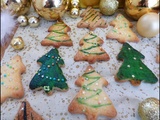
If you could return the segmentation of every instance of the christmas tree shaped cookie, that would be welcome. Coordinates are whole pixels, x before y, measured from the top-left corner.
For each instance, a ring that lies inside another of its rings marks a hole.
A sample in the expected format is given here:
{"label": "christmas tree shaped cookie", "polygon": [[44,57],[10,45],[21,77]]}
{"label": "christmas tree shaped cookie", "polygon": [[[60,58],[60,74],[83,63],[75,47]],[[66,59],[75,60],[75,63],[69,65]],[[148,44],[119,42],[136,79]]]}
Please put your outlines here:
{"label": "christmas tree shaped cookie", "polygon": [[20,56],[18,55],[17,55],[11,59],[7,64],[1,67],[1,104],[8,98],[22,98],[24,95],[24,89],[22,83],[22,79],[21,74],[25,72],[26,71],[26,67],[24,65]]}
{"label": "christmas tree shaped cookie", "polygon": [[88,29],[93,31],[94,30],[98,27],[103,28],[107,28],[108,24],[107,23],[101,16],[100,12],[99,12],[95,10],[91,7],[89,7],[84,11],[82,12],[80,16],[83,17],[82,19],[77,25],[78,28],[88,28]]}
{"label": "christmas tree shaped cookie", "polygon": [[81,47],[77,53],[74,58],[75,61],[87,61],[92,64],[93,63],[95,63],[97,61],[106,61],[110,59],[108,54],[102,49],[104,48],[101,48],[102,43],[103,45],[103,40],[96,35],[92,32],[91,32],[87,34],[81,39],[81,40],[79,44],[80,44]]}
{"label": "christmas tree shaped cookie", "polygon": [[16,116],[14,120],[43,120],[43,118],[33,110],[28,101],[23,101]]}
{"label": "christmas tree shaped cookie", "polygon": [[97,118],[99,115],[106,116],[112,118],[116,116],[117,114],[116,110],[112,102],[106,94],[102,89],[102,86],[107,86],[108,84],[108,82],[102,77],[90,66],[88,66],[84,74],[77,80],[76,80],[75,84],[81,87],[80,91],[78,93],[74,99],[73,99],[68,108],[68,110],[70,113],[77,114],[85,114],[87,118],[87,120],[97,120]]}
{"label": "christmas tree shaped cookie", "polygon": [[61,46],[72,46],[73,44],[68,34],[66,33],[69,32],[71,30],[69,26],[68,26],[63,22],[59,22],[59,21],[53,25],[49,27],[48,32],[50,32],[45,38],[45,39],[41,41],[41,45],[44,46],[54,46],[55,48],[59,48]]}
{"label": "christmas tree shaped cookie", "polygon": [[64,91],[68,90],[68,85],[67,85],[65,76],[64,76],[62,71],[60,67],[64,65],[64,62],[62,58],[60,57],[57,49],[51,49],[48,53],[42,56],[42,57],[37,60],[37,62],[42,64],[40,68],[35,75],[31,81],[29,86],[31,90],[37,89],[39,88],[43,88],[45,92],[49,95],[51,95],[52,94],[54,89],[55,89],[59,90]]}
{"label": "christmas tree shaped cookie", "polygon": [[131,27],[133,27],[132,23],[127,20],[122,14],[118,14],[116,18],[112,21],[110,23],[111,26],[113,26],[113,29],[110,31],[109,32],[106,37],[110,39],[115,39],[119,41],[120,43],[131,42],[138,42],[139,40],[139,39],[135,33],[131,30]]}
{"label": "christmas tree shaped cookie", "polygon": [[153,72],[140,60],[145,58],[145,56],[140,53],[127,43],[123,44],[122,50],[120,52],[117,57],[118,60],[123,60],[123,63],[115,77],[117,81],[122,82],[126,81],[130,81],[132,85],[136,86],[140,85],[141,81],[147,82],[148,83],[152,83],[152,84],[157,82],[158,81],[157,77],[153,74]]}

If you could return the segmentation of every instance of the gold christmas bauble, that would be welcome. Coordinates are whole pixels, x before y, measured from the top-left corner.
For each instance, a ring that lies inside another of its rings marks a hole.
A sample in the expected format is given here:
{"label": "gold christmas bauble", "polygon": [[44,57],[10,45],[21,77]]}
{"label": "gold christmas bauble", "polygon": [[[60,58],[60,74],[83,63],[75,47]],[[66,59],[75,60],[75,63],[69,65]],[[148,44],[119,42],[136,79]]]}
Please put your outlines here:
{"label": "gold christmas bauble", "polygon": [[24,48],[24,42],[22,38],[23,37],[16,37],[12,39],[11,42],[11,46],[16,50],[20,50]]}
{"label": "gold christmas bauble", "polygon": [[71,5],[72,9],[74,7],[79,7],[79,0],[71,0]]}
{"label": "gold christmas bauble", "polygon": [[137,22],[137,31],[141,36],[149,38],[156,36],[159,32],[159,14],[152,12],[148,13],[147,13],[140,17]]}
{"label": "gold christmas bauble", "polygon": [[73,18],[77,18],[78,17],[80,12],[79,8],[71,8],[70,12],[70,16]]}
{"label": "gold christmas bauble", "polygon": [[12,12],[11,13],[18,16],[26,14],[29,10],[31,6],[31,0],[1,0],[1,7],[2,11],[4,9],[8,9]]}
{"label": "gold christmas bauble", "polygon": [[159,100],[156,98],[148,98],[146,99],[140,103],[139,104],[138,109],[138,113],[141,118],[141,120],[159,120]]}
{"label": "gold christmas bauble", "polygon": [[40,21],[39,17],[31,16],[30,18],[29,16],[28,22],[31,28],[32,27],[38,27],[40,23]]}
{"label": "gold christmas bauble", "polygon": [[149,12],[158,12],[159,6],[159,0],[125,0],[125,11],[127,15],[131,18],[135,20],[137,20],[143,15]]}
{"label": "gold christmas bauble", "polygon": [[32,0],[32,3],[35,10],[38,14],[47,20],[51,21],[56,20],[63,16],[67,9],[68,9],[70,1],[69,3],[69,0]]}
{"label": "gold christmas bauble", "polygon": [[80,8],[85,8],[89,6],[93,7],[94,8],[98,8],[99,6],[100,0],[79,0],[80,2]]}
{"label": "gold christmas bauble", "polygon": [[26,16],[20,15],[17,19],[17,20],[19,24],[19,25],[23,27],[28,25],[28,18]]}
{"label": "gold christmas bauble", "polygon": [[105,15],[113,15],[118,8],[119,2],[116,0],[100,0],[99,8],[101,13]]}

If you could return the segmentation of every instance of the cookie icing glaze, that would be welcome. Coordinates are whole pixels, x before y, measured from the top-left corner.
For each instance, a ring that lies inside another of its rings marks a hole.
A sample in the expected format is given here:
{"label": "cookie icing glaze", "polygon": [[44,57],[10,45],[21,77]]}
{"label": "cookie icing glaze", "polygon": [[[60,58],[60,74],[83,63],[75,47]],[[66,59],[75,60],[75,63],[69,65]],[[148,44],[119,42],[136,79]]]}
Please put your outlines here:
{"label": "cookie icing glaze", "polygon": [[63,22],[58,22],[53,25],[49,27],[48,32],[50,32],[45,38],[45,39],[41,41],[41,45],[46,46],[51,46],[51,45],[57,48],[61,46],[71,46],[73,45],[72,41],[67,33],[68,32],[71,30],[70,27],[69,27]]}
{"label": "cookie icing glaze", "polygon": [[95,63],[93,62],[98,61],[109,60],[109,56],[108,55],[103,49],[104,48],[101,48],[102,43],[103,45],[103,40],[101,39],[96,35],[92,32],[91,32],[87,34],[82,38],[82,39],[79,44],[81,45],[81,47],[77,53],[74,58],[75,61],[83,61],[85,60],[89,62],[90,63]]}
{"label": "cookie icing glaze", "polygon": [[83,76],[85,80],[90,81],[90,82],[82,86],[83,92],[84,95],[86,93],[83,91],[90,92],[91,94],[91,95],[86,97],[85,95],[85,97],[81,97],[77,98],[77,101],[81,104],[82,104],[86,105],[90,107],[97,108],[109,105],[111,105],[111,103],[103,103],[103,104],[98,101],[97,104],[91,104],[86,102],[90,100],[88,99],[96,98],[96,97],[98,98],[101,93],[102,95],[103,90],[102,92],[102,89],[98,88],[99,89],[92,89],[92,86],[94,86],[94,84],[98,85],[98,81],[99,81],[101,77],[99,76],[95,76],[91,75],[94,74],[95,70],[91,70],[93,71],[90,71],[82,75]]}
{"label": "cookie icing glaze", "polygon": [[127,80],[131,81],[129,80],[138,81],[143,81],[149,83],[156,83],[158,80],[156,76],[155,77],[154,73],[140,60],[145,58],[145,56],[140,53],[140,52],[136,50],[131,46],[127,43],[125,43],[122,48],[120,52],[117,57],[118,60],[123,60],[123,64],[122,65],[119,69],[118,74],[117,72],[116,78],[120,81]]}
{"label": "cookie icing glaze", "polygon": [[81,21],[79,23],[78,21],[77,27],[80,28],[87,28],[93,31],[94,30],[98,27],[102,28],[106,28],[108,25],[106,21],[102,18],[100,12],[95,10],[91,7],[89,7],[83,12],[82,13],[80,16],[83,17]]}
{"label": "cookie icing glaze", "polygon": [[21,74],[23,74],[26,70],[26,68],[22,60],[21,56],[17,55],[15,56],[6,64],[1,66],[1,105],[6,99],[11,98],[15,98],[13,99],[22,98],[24,95],[24,89],[23,87]]}
{"label": "cookie icing glaze", "polygon": [[62,90],[64,91],[68,89],[68,84],[67,86],[65,75],[64,77],[63,72],[60,67],[64,65],[64,61],[63,60],[59,55],[59,53],[57,49],[51,49],[48,53],[44,55],[40,58],[37,61],[37,62],[42,64],[40,68],[35,75],[31,81],[29,86],[31,90],[32,89],[43,88],[44,90],[47,94],[51,94],[53,91],[53,89],[57,89]]}
{"label": "cookie icing glaze", "polygon": [[97,120],[97,117],[100,115],[107,116],[112,118],[116,116],[117,114],[117,112],[112,102],[105,92],[102,88],[103,86],[107,86],[108,84],[108,82],[94,70],[92,66],[88,66],[86,70],[85,69],[85,73],[76,80],[75,84],[81,87],[81,88],[77,94],[71,102],[68,108],[68,110],[70,113],[79,114],[85,114],[87,118],[87,120]]}
{"label": "cookie icing glaze", "polygon": [[132,23],[127,20],[122,14],[118,14],[116,18],[110,22],[110,25],[113,26],[113,29],[108,32],[106,37],[110,39],[115,39],[121,43],[125,43],[129,41],[130,42],[139,42],[139,38],[137,36],[131,29],[133,27]]}

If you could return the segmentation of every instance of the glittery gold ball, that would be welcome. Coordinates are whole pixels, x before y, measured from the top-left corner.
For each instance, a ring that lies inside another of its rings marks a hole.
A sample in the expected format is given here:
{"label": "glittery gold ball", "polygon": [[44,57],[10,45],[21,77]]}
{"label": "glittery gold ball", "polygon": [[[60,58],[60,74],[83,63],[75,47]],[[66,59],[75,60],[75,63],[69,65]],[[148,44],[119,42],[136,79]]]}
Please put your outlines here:
{"label": "glittery gold ball", "polygon": [[11,40],[11,45],[14,49],[19,50],[20,50],[24,48],[24,42],[22,38],[23,37],[16,37]]}
{"label": "glittery gold ball", "polygon": [[139,116],[140,116],[142,120],[159,120],[159,100],[155,98],[148,98],[146,99],[139,104],[138,110]]}
{"label": "glittery gold ball", "polygon": [[39,17],[31,16],[28,20],[28,22],[31,28],[32,27],[38,27],[40,23],[40,21]]}
{"label": "glittery gold ball", "polygon": [[31,6],[31,0],[1,0],[1,9],[9,9],[12,13],[13,14],[17,15],[17,16],[26,14],[29,10]]}
{"label": "glittery gold ball", "polygon": [[118,8],[119,2],[116,0],[100,0],[99,8],[102,14],[107,15],[113,15],[116,11]]}
{"label": "glittery gold ball", "polygon": [[28,25],[28,18],[25,16],[22,15],[18,17],[17,20],[20,26],[24,26],[23,27]]}

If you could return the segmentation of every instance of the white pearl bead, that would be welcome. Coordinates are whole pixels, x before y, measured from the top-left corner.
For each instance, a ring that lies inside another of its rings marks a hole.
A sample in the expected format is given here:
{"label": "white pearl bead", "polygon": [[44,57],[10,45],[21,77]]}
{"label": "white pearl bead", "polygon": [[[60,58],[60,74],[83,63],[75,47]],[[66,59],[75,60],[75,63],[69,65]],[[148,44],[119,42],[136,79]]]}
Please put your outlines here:
{"label": "white pearl bead", "polygon": [[145,14],[139,18],[139,20],[137,22],[137,30],[140,35],[144,37],[150,38],[156,36],[159,32],[159,14],[151,12],[146,14]]}

